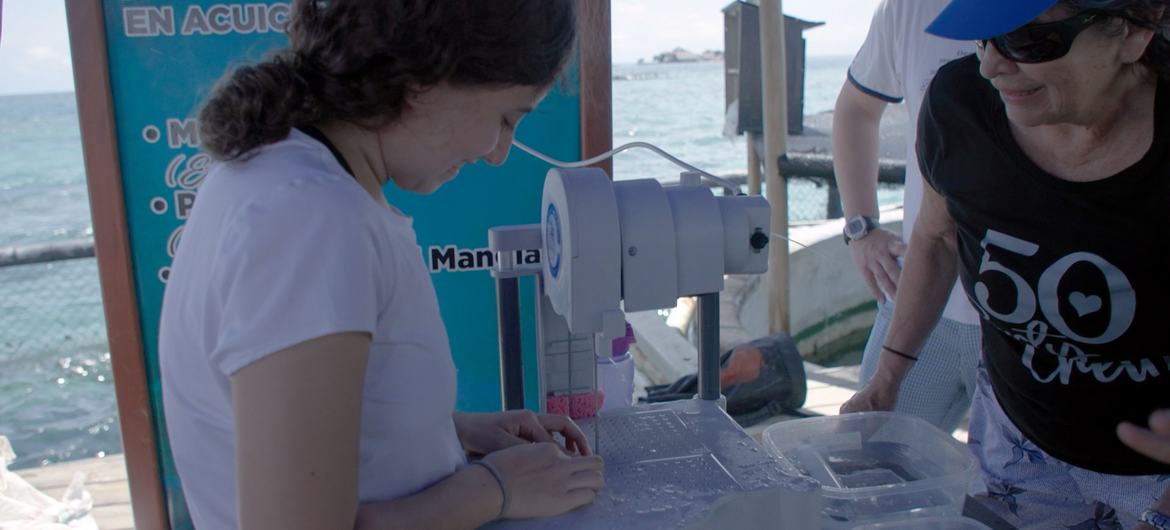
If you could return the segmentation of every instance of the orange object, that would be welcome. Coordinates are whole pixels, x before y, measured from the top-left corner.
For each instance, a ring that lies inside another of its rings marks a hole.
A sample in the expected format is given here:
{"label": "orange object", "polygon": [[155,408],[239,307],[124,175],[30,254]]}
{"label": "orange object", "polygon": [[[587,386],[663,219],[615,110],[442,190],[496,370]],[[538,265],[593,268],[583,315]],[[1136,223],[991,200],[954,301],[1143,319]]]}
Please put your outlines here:
{"label": "orange object", "polygon": [[724,388],[753,381],[759,377],[765,363],[763,354],[757,347],[743,346],[735,349],[720,372],[720,387]]}

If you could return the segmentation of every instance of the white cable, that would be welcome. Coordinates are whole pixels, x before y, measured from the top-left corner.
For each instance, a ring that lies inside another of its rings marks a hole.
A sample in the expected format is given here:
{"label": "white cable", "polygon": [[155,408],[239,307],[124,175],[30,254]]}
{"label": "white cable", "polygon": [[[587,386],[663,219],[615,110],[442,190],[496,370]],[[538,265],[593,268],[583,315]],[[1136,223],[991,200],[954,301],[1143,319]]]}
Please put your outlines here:
{"label": "white cable", "polygon": [[513,145],[533,156],[556,167],[567,168],[577,168],[586,167],[607,159],[625,150],[636,147],[650,150],[682,168],[695,172],[721,186],[733,194],[738,195],[740,191],[738,186],[727,180],[697,168],[683,161],[661,149],[651,144],[644,142],[631,142],[597,156],[578,162],[567,162],[554,159],[541,153],[513,138]]}
{"label": "white cable", "polygon": [[822,255],[816,250],[805,244],[798,241],[774,232],[771,232],[772,236],[788,241],[810,251],[823,257],[828,257]]}

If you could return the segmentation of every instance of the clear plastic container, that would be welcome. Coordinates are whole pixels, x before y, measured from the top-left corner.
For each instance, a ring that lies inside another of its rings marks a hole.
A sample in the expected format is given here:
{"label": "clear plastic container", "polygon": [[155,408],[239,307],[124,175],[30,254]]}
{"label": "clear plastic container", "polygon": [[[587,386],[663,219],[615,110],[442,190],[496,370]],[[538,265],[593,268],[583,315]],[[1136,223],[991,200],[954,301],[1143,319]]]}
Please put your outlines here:
{"label": "clear plastic container", "polygon": [[988,526],[972,519],[960,517],[948,517],[944,518],[917,518],[900,521],[872,524],[857,527],[853,530],[991,530]]}
{"label": "clear plastic container", "polygon": [[764,444],[781,462],[786,473],[810,477],[820,482],[825,499],[824,521],[827,528],[850,528],[862,524],[902,521],[912,517],[960,517],[968,485],[976,469],[976,462],[969,449],[923,419],[889,412],[868,412],[848,415],[812,418],[778,423],[763,432]]}
{"label": "clear plastic container", "polygon": [[633,359],[629,352],[630,345],[636,342],[634,333],[631,325],[627,323],[625,335],[614,340],[612,346],[612,356],[600,356],[596,360],[598,388],[604,396],[602,411],[608,411],[631,407],[633,402],[635,368]]}
{"label": "clear plastic container", "polygon": [[633,403],[634,382],[635,370],[634,361],[628,353],[623,353],[610,358],[601,358],[597,359],[598,381],[598,387],[605,397],[601,410],[607,411],[631,407]]}

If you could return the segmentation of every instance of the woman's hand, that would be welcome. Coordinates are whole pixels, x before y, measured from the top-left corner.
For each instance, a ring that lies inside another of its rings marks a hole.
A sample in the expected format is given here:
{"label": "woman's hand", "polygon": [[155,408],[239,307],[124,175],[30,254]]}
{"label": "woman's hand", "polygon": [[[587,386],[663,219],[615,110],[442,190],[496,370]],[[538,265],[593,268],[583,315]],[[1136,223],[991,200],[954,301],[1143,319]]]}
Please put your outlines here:
{"label": "woman's hand", "polygon": [[901,270],[897,258],[905,255],[907,246],[900,237],[889,230],[877,228],[860,240],[850,242],[849,247],[851,254],[860,273],[871,292],[879,302],[885,302],[887,297],[892,298],[896,296]]}
{"label": "woman's hand", "polygon": [[592,502],[604,484],[602,459],[598,456],[569,456],[558,445],[549,443],[537,443],[515,446],[489,454],[484,460],[489,463],[500,473],[507,502],[502,518],[514,519],[552,516],[567,512]]}
{"label": "woman's hand", "polygon": [[1117,433],[1122,442],[1134,450],[1155,460],[1165,463],[1170,464],[1170,409],[1164,409],[1153,412],[1149,419],[1149,430],[1127,422],[1123,422],[1117,426]]}
{"label": "woman's hand", "polygon": [[900,388],[900,379],[879,370],[865,386],[841,406],[840,413],[844,414],[856,412],[877,411],[893,411],[896,405]]}
{"label": "woman's hand", "polygon": [[565,440],[565,449],[568,453],[587,456],[592,454],[585,436],[578,426],[568,417],[533,413],[527,410],[515,410],[501,413],[468,413],[456,412],[453,416],[459,438],[465,450],[471,454],[485,455],[517,445],[537,443],[556,443],[553,434],[558,432]]}

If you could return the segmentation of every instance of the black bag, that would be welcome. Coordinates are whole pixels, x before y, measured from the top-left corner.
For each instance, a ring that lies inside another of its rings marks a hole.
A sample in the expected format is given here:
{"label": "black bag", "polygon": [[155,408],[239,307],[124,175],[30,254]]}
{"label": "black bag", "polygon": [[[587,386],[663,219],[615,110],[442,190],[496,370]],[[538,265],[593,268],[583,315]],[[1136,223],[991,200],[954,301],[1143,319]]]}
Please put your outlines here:
{"label": "black bag", "polygon": [[[733,354],[744,348],[754,348],[763,355],[763,363],[758,376],[754,380],[721,389],[727,400],[727,412],[743,427],[748,427],[777,414],[806,415],[797,411],[804,404],[807,394],[807,381],[802,358],[791,337],[784,333],[777,333],[739,346],[723,354],[720,359],[721,368],[726,368]],[[647,396],[639,401],[650,403],[690,399],[698,392],[698,374],[689,374],[671,384],[646,387]]]}

